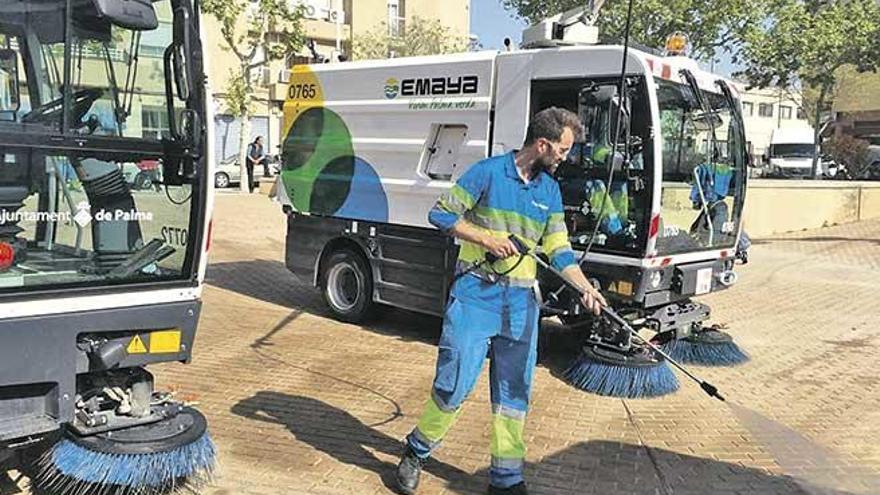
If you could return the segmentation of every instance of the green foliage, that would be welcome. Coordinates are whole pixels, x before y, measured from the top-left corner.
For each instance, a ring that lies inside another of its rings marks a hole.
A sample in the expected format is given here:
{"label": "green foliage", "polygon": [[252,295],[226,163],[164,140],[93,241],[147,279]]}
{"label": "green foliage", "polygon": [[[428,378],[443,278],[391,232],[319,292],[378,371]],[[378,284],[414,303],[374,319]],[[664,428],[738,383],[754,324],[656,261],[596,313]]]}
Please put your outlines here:
{"label": "green foliage", "polygon": [[[202,10],[216,18],[220,25],[222,37],[226,48],[238,58],[238,70],[230,72],[226,85],[226,108],[241,119],[241,129],[239,137],[239,165],[242,177],[246,176],[246,153],[250,127],[249,117],[254,100],[254,72],[274,60],[282,59],[289,54],[299,52],[304,46],[306,39],[303,22],[305,8],[301,6],[291,7],[289,0],[202,0],[201,5]],[[242,180],[239,187],[243,191],[247,190],[247,180]]]}
{"label": "green foliage", "polygon": [[252,88],[246,82],[240,73],[230,70],[225,88],[225,101],[226,111],[233,115],[250,115],[252,108]]}
{"label": "green foliage", "polygon": [[[800,92],[803,97],[803,107],[816,131],[816,143],[820,143],[818,131],[825,122],[838,89],[839,78],[848,67],[860,73],[877,70],[880,65],[880,53],[877,49],[877,38],[880,33],[880,5],[874,0],[825,1],[821,0],[772,0],[772,15],[762,22],[754,24],[746,30],[742,49],[735,60],[746,67],[738,76],[743,77],[754,87],[777,86],[795,92]],[[818,158],[814,158],[814,171],[818,171]]]}
{"label": "green foliage", "polygon": [[[662,50],[669,35],[677,31],[686,32],[690,41],[690,56],[701,59],[714,55],[719,49],[729,52],[737,51],[743,33],[749,25],[762,22],[765,0],[722,0],[710,2],[697,0],[640,0],[633,5],[631,41],[648,47]],[[567,10],[585,5],[584,0],[500,0],[503,6],[533,23]],[[597,24],[602,42],[620,42],[624,39],[628,1],[608,1],[599,12]]]}
{"label": "green foliage", "polygon": [[470,42],[467,37],[458,35],[435,19],[428,20],[417,17],[413,17],[406,25],[401,36],[391,36],[388,25],[383,22],[374,29],[354,38],[352,46],[353,59],[358,60],[388,58],[392,53],[397,57],[415,56],[452,53],[467,51]]}
{"label": "green foliage", "polygon": [[869,155],[868,150],[869,142],[843,134],[835,136],[822,144],[823,152],[829,154],[836,163],[845,165],[848,171],[854,176],[858,176],[868,167]]}
{"label": "green foliage", "polygon": [[753,86],[810,87],[828,95],[836,81],[838,68],[852,64],[859,72],[876,71],[880,62],[880,51],[876,50],[880,24],[880,7],[875,0],[853,0],[828,2],[795,0],[774,0],[772,15],[763,22],[752,25],[745,32],[743,49],[736,61],[746,64],[743,74]]}
{"label": "green foliage", "polygon": [[272,61],[282,59],[288,54],[300,51],[305,44],[306,38],[302,22],[304,11],[303,6],[291,7],[287,0],[260,0],[253,2],[246,0],[203,0],[200,5],[204,11],[216,18],[220,25],[225,47],[235,55],[239,62],[239,70],[237,74],[231,74],[227,84],[227,106],[231,109],[237,109],[236,115],[246,115],[253,99],[253,72]]}

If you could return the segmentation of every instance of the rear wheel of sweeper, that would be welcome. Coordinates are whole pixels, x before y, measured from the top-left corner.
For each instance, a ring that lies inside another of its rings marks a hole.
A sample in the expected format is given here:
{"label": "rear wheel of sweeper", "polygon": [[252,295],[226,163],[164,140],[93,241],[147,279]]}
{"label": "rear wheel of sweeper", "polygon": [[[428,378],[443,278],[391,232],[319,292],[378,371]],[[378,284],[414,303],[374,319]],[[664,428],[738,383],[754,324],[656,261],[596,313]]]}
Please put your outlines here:
{"label": "rear wheel of sweeper", "polygon": [[33,493],[41,495],[76,495],[86,493],[124,495],[159,495],[185,491],[196,492],[210,482],[215,465],[215,448],[207,432],[207,421],[201,413],[189,407],[182,407],[176,415],[158,422],[81,438],[70,430],[37,461],[32,479]]}
{"label": "rear wheel of sweeper", "polygon": [[322,265],[321,284],[323,298],[331,310],[338,319],[350,323],[359,323],[367,319],[371,315],[375,305],[373,299],[373,279],[369,264],[362,255],[344,247],[330,254]]}
{"label": "rear wheel of sweeper", "polygon": [[679,387],[678,380],[662,356],[646,346],[633,345],[627,350],[619,350],[608,346],[588,344],[583,347],[579,356],[564,373],[565,379],[572,385],[582,390],[604,396],[624,398],[646,398],[662,396],[676,391]]}

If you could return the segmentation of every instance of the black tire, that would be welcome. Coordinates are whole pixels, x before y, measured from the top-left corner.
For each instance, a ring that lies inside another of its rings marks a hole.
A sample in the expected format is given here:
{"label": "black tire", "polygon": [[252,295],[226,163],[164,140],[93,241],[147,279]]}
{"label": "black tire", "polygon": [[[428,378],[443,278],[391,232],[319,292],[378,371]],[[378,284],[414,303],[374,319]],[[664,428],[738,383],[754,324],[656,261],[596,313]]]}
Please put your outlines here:
{"label": "black tire", "polygon": [[225,188],[230,185],[230,178],[226,173],[222,172],[215,173],[214,187],[220,189]]}
{"label": "black tire", "polygon": [[321,291],[325,302],[337,319],[350,323],[361,323],[370,317],[375,307],[373,299],[373,281],[372,272],[368,263],[363,256],[349,249],[340,249],[330,254],[322,265],[321,279]]}

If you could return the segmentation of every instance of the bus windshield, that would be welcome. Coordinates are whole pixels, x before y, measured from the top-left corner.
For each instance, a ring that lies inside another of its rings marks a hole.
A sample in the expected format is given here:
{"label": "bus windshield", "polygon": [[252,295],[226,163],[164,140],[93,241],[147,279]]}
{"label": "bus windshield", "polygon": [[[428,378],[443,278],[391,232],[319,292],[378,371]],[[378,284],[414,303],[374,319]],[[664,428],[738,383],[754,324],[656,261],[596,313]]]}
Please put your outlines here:
{"label": "bus windshield", "polygon": [[745,191],[746,161],[744,134],[741,121],[734,112],[735,101],[731,102],[723,93],[700,91],[697,95],[692,86],[656,78],[661,125],[663,180],[661,206],[661,223],[656,247],[658,254],[665,255],[733,247],[737,236]]}
{"label": "bus windshield", "polygon": [[[174,10],[189,6],[187,0],[131,2],[142,24],[128,25],[99,10],[106,4],[89,0],[0,0],[0,295],[47,289],[90,288],[123,284],[192,280],[198,254],[192,245],[198,238],[204,192],[198,175],[200,146],[193,146],[188,157],[179,154],[174,122],[182,121],[181,114],[204,114],[204,105],[200,95],[169,95],[165,80],[175,80],[164,57],[169,47],[174,47]],[[186,178],[165,176],[184,163],[190,164]]]}

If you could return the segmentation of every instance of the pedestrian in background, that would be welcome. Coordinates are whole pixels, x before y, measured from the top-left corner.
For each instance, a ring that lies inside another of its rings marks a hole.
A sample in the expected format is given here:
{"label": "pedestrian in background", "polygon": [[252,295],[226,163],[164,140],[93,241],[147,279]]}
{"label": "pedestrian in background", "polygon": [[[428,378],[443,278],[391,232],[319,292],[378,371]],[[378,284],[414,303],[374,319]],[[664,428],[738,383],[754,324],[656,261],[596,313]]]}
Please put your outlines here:
{"label": "pedestrian in background", "polygon": [[264,177],[269,175],[267,171],[268,166],[262,143],[262,136],[257,136],[252,143],[250,143],[248,148],[246,165],[247,171],[247,176],[249,192],[253,192],[255,187],[254,180],[254,167],[261,164],[264,168]]}

